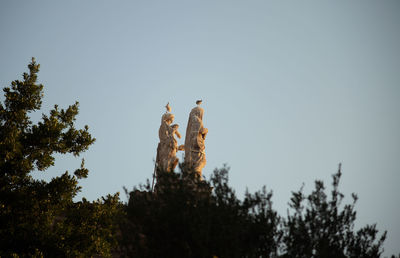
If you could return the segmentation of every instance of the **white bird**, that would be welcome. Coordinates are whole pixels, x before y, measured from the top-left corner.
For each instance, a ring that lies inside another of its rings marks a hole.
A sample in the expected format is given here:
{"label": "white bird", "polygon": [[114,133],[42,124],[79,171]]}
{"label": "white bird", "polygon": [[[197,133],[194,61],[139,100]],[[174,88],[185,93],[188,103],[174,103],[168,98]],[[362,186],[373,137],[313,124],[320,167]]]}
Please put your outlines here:
{"label": "white bird", "polygon": [[166,113],[169,112],[171,112],[171,106],[169,105],[169,101],[165,107],[166,109]]}
{"label": "white bird", "polygon": [[202,100],[197,100],[196,103],[198,105],[200,105],[202,102]]}

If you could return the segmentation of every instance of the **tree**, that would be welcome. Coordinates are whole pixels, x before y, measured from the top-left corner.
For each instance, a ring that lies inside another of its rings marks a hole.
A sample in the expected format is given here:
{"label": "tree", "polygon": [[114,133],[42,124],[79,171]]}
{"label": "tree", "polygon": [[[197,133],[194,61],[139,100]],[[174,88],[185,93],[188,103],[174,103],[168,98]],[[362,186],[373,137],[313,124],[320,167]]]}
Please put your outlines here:
{"label": "tree", "polygon": [[243,201],[237,198],[234,191],[228,184],[228,167],[216,169],[210,181],[202,180],[181,164],[179,172],[175,173],[159,172],[158,180],[154,194],[150,190],[150,184],[135,189],[129,193],[129,201],[126,208],[127,218],[122,227],[122,252],[131,257],[257,257],[268,254],[269,256],[277,253],[279,236],[278,227],[280,218],[272,208],[272,193],[265,190],[251,194],[247,193]]}
{"label": "tree", "polygon": [[376,225],[367,225],[355,232],[354,225],[356,218],[355,204],[357,200],[357,196],[353,194],[353,203],[345,205],[341,211],[340,206],[344,196],[338,189],[341,175],[341,166],[339,165],[338,172],[333,175],[333,189],[331,193],[331,199],[328,200],[323,181],[315,181],[315,189],[310,195],[305,196],[302,191],[294,192],[289,205],[294,214],[289,214],[283,225],[283,249],[284,257],[360,257],[381,257],[383,243],[386,237],[386,231],[379,238]]}
{"label": "tree", "polygon": [[78,110],[78,102],[65,109],[59,109],[56,104],[48,116],[43,113],[41,121],[34,125],[29,116],[32,112],[40,110],[43,96],[43,85],[37,83],[37,75],[40,67],[32,57],[32,62],[28,65],[29,73],[23,73],[23,81],[17,80],[13,81],[10,86],[3,89],[5,98],[4,103],[0,103],[0,256],[86,256],[95,254],[110,255],[111,245],[115,242],[111,233],[115,231],[113,220],[119,211],[118,194],[93,202],[85,201],[74,203],[73,199],[80,190],[77,180],[88,177],[88,171],[84,166],[84,159],[80,168],[76,169],[73,175],[66,172],[48,182],[32,178],[31,172],[35,170],[44,171],[55,164],[54,154],[58,153],[65,154],[71,153],[75,156],[79,156],[83,152],[96,140],[89,133],[87,125],[82,129],[76,129],[74,124]]}
{"label": "tree", "polygon": [[316,180],[315,190],[307,197],[302,190],[294,192],[289,205],[292,212],[285,218],[280,217],[272,207],[272,192],[267,192],[265,188],[253,194],[246,192],[243,200],[238,199],[234,191],[228,184],[228,166],[215,170],[209,181],[197,179],[196,175],[182,166],[178,173],[161,173],[154,194],[150,190],[150,183],[135,189],[129,193],[129,201],[126,207],[127,218],[123,223],[122,239],[121,246],[125,255],[133,257],[289,257],[380,257],[383,250],[382,246],[386,236],[386,232],[379,236],[375,225],[368,225],[356,231],[354,227],[356,216],[355,205],[357,198],[353,193],[353,203],[341,207],[344,196],[338,189],[341,175],[340,169],[333,177],[333,189],[329,200],[323,182]]}

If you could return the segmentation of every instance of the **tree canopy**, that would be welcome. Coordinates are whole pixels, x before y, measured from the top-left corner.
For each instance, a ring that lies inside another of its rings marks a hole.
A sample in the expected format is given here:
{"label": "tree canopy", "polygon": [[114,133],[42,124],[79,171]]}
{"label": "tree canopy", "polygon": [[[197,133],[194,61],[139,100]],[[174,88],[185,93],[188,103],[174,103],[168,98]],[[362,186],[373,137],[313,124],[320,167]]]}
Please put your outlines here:
{"label": "tree canopy", "polygon": [[253,194],[247,192],[243,200],[239,199],[228,183],[228,174],[229,168],[225,166],[215,170],[209,181],[198,178],[181,166],[181,171],[177,173],[161,173],[155,192],[151,193],[149,184],[137,188],[129,193],[129,202],[126,208],[127,218],[124,222],[121,246],[127,256],[136,257],[330,257],[380,257],[383,251],[382,245],[386,237],[386,232],[379,236],[375,225],[367,225],[355,232],[354,225],[356,217],[355,205],[357,197],[353,194],[353,203],[342,206],[343,194],[338,190],[341,174],[340,168],[333,176],[332,189],[329,199],[322,181],[315,181],[315,188],[309,195],[305,195],[302,190],[293,193],[289,205],[290,211],[286,217],[279,216],[272,206],[272,191],[267,191],[265,187]]}
{"label": "tree canopy", "polygon": [[34,170],[45,171],[55,164],[54,154],[58,153],[78,156],[92,145],[95,140],[88,131],[88,125],[81,129],[76,129],[74,124],[78,111],[78,102],[65,109],[60,109],[56,104],[48,115],[43,114],[41,120],[35,124],[31,121],[30,113],[40,110],[43,96],[43,85],[37,83],[37,75],[40,67],[32,57],[32,61],[28,66],[29,72],[23,74],[23,80],[16,80],[12,82],[10,87],[3,88],[5,98],[3,103],[0,103],[0,250],[0,256],[44,256],[48,257],[73,256],[89,256],[95,254],[106,255],[110,253],[113,242],[113,225],[112,221],[118,211],[119,200],[118,195],[110,195],[95,202],[89,202],[85,200],[73,203],[73,199],[80,190],[78,180],[88,176],[88,171],[84,166],[84,159],[80,168],[76,169],[73,174],[66,172],[60,176],[55,177],[49,182],[34,179],[31,174]]}

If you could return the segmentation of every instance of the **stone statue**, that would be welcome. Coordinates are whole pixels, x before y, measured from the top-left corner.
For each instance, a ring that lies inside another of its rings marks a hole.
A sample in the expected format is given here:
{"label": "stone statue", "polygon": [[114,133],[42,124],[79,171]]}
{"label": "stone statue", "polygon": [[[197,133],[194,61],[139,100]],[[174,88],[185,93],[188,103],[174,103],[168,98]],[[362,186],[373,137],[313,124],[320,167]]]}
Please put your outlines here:
{"label": "stone statue", "polygon": [[202,119],[203,117],[204,109],[200,107],[202,100],[196,101],[197,107],[193,108],[190,113],[187,127],[184,147],[185,151],[185,162],[186,166],[191,169],[198,174],[201,179],[202,170],[206,164],[205,149],[205,138],[208,132],[208,129],[203,127],[203,123]]}
{"label": "stone statue", "polygon": [[175,134],[178,138],[182,138],[178,130],[179,126],[176,124],[171,125],[174,119],[174,114],[170,113],[171,109],[168,102],[166,106],[167,111],[163,115],[161,120],[161,124],[159,130],[159,137],[160,141],[157,148],[156,167],[158,171],[170,172],[174,170],[180,160],[176,156],[177,150],[183,150],[183,146],[178,146],[177,140],[175,138]]}

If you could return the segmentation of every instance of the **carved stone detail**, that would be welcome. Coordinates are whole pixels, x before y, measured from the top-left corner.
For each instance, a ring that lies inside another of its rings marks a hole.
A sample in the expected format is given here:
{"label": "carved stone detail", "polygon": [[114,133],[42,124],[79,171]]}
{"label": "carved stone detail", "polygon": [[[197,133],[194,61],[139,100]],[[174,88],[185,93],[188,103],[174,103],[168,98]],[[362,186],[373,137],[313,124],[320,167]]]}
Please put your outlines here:
{"label": "carved stone detail", "polygon": [[188,122],[187,127],[184,147],[185,149],[185,165],[190,169],[199,174],[200,178],[202,174],[202,170],[206,164],[205,147],[205,139],[208,132],[208,128],[204,128],[202,119],[204,113],[204,109],[200,107],[201,101],[199,101],[198,106],[192,109],[190,113]]}
{"label": "carved stone detail", "polygon": [[162,117],[161,120],[161,124],[159,130],[159,137],[160,141],[157,148],[156,166],[158,171],[172,172],[178,164],[179,160],[176,156],[177,151],[183,149],[183,145],[178,147],[177,141],[174,136],[176,135],[178,138],[182,138],[178,130],[179,126],[176,124],[171,125],[174,119],[174,115],[172,113],[168,113],[172,110],[168,103],[166,107],[167,111]]}

